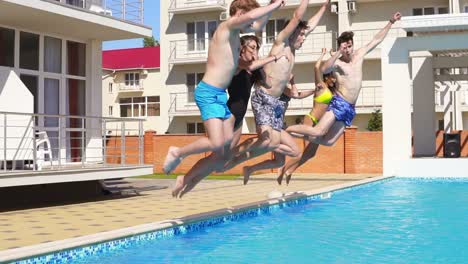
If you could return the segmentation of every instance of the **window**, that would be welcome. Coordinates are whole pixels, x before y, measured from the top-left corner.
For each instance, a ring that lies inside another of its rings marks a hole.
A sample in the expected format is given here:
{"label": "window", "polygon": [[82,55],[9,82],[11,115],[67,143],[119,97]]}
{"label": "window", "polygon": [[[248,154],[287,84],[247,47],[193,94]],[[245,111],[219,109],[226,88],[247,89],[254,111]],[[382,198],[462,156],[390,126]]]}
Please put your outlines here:
{"label": "window", "polygon": [[109,116],[113,116],[113,106],[109,106],[108,109],[108,114]]}
{"label": "window", "polygon": [[23,83],[28,89],[32,95],[34,99],[34,103],[33,110],[34,108],[34,113],[39,113],[39,101],[38,90],[39,86],[38,81],[38,76],[26,75],[21,74],[20,77],[20,78]]}
{"label": "window", "polygon": [[0,26],[0,66],[13,67],[14,67],[14,61],[15,31],[11,29],[1,28]]}
{"label": "window", "polygon": [[139,73],[126,73],[125,76],[125,85],[128,86],[139,86],[140,80],[140,78]]}
{"label": "window", "polygon": [[113,83],[109,83],[108,92],[111,93],[113,92]]}
{"label": "window", "polygon": [[464,13],[468,13],[468,6],[464,6]]}
{"label": "window", "polygon": [[285,24],[285,20],[283,19],[280,19],[276,20],[269,20],[267,23],[265,33],[266,31],[266,43],[269,44],[273,43],[275,39],[275,35],[276,37],[280,31],[284,28]]}
{"label": "window", "polygon": [[207,46],[207,39],[211,39],[217,27],[218,23],[217,21],[200,21],[198,22],[191,22],[187,23],[186,27],[186,31],[188,42],[188,51],[202,51],[206,50]]}
{"label": "window", "polygon": [[148,97],[143,97],[121,98],[120,101],[120,117],[139,117],[156,116],[160,116],[160,96],[150,96]]}
{"label": "window", "polygon": [[204,73],[187,73],[186,77],[187,93],[188,102],[195,102],[194,99],[194,91],[197,84],[203,79]]}
{"label": "window", "polygon": [[187,123],[187,133],[190,134],[203,134],[205,133],[205,129],[203,123]]}
{"label": "window", "polygon": [[67,72],[69,75],[82,76],[84,77],[86,73],[86,45],[82,43],[73,42],[71,41],[67,41],[67,67],[68,71]]}
{"label": "window", "polygon": [[438,14],[448,14],[449,12],[448,7],[439,7],[438,10]]}
{"label": "window", "polygon": [[445,7],[431,7],[417,8],[413,8],[413,16],[429,15],[440,14],[448,14],[449,12],[449,8],[444,6]]}
{"label": "window", "polygon": [[431,15],[435,14],[435,8],[433,7],[425,7],[424,10],[424,15]]}
{"label": "window", "polygon": [[20,68],[24,69],[33,70],[39,70],[39,35],[25,32],[20,32]]}
{"label": "window", "polygon": [[44,38],[44,71],[48,72],[57,73],[61,73],[62,61],[62,43],[61,39],[54,38],[46,36]]}
{"label": "window", "polygon": [[423,15],[423,9],[421,8],[414,8],[413,11],[413,16],[419,16]]}

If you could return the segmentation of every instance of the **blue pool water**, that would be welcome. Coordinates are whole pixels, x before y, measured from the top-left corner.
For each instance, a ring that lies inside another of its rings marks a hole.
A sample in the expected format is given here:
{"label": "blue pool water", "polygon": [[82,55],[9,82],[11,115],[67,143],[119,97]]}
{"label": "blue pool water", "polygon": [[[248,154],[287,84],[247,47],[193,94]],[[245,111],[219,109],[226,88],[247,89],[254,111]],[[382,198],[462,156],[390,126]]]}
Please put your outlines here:
{"label": "blue pool water", "polygon": [[74,263],[468,263],[468,180],[453,181],[396,179],[348,191],[338,192],[329,199],[315,200],[302,205],[286,207],[261,216],[231,221],[197,231],[166,238],[143,242],[133,246],[83,259]]}

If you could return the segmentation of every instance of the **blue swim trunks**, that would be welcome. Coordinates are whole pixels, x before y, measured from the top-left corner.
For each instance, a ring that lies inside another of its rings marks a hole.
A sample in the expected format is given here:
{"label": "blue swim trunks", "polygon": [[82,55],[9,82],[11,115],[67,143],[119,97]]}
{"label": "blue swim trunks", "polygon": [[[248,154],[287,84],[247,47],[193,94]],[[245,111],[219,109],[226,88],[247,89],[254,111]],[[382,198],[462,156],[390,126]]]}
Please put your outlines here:
{"label": "blue swim trunks", "polygon": [[327,111],[333,111],[333,112],[335,116],[336,120],[344,122],[346,126],[351,126],[352,121],[354,118],[356,113],[355,110],[355,105],[351,104],[338,95],[334,95],[328,106]]}
{"label": "blue swim trunks", "polygon": [[213,118],[227,119],[231,116],[231,112],[227,106],[227,94],[225,89],[215,87],[204,82],[200,81],[194,92],[195,101],[201,113],[201,117],[203,121]]}

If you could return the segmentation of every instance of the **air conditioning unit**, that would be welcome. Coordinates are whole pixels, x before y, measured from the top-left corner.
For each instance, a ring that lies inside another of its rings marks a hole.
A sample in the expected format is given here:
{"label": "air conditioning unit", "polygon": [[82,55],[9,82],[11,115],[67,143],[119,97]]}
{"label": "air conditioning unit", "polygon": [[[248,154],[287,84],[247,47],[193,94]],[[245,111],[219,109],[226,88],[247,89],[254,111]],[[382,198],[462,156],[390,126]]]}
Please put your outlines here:
{"label": "air conditioning unit", "polygon": [[221,21],[224,21],[228,19],[228,15],[227,12],[222,12],[219,17],[220,22]]}
{"label": "air conditioning unit", "polygon": [[338,14],[338,5],[337,3],[333,3],[330,5],[330,9],[331,13],[333,13]]}
{"label": "air conditioning unit", "polygon": [[348,8],[349,12],[354,13],[358,12],[357,11],[357,8],[356,1],[348,1]]}

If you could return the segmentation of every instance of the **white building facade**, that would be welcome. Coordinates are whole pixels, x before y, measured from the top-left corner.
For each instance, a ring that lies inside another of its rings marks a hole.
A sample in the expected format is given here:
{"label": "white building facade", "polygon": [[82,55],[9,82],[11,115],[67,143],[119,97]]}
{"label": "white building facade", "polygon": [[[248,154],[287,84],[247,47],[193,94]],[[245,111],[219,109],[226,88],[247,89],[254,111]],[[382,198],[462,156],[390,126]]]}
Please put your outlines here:
{"label": "white building facade", "polygon": [[[142,18],[127,17],[125,12],[121,13],[106,8],[106,1],[86,0],[77,1],[53,0],[0,0],[0,70],[2,78],[0,85],[0,99],[9,103],[0,105],[0,116],[2,127],[0,137],[1,166],[0,187],[22,185],[100,179],[112,176],[102,168],[111,169],[106,165],[110,152],[106,147],[106,126],[110,123],[122,123],[120,119],[102,119],[102,65],[101,54],[103,41],[152,36],[152,29],[141,24]],[[151,170],[135,166],[126,166],[124,161],[117,170],[124,176],[136,176]],[[52,173],[62,172],[60,177],[47,175],[45,168]],[[21,179],[1,176],[4,175],[22,175]],[[31,96],[22,96],[26,88]],[[81,171],[92,166],[93,171]]]}
{"label": "white building facade", "polygon": [[[172,0],[161,2],[161,74],[165,93],[161,95],[161,113],[163,121],[157,129],[158,133],[204,133],[199,112],[193,100],[193,90],[204,74],[209,38],[221,20],[225,19],[227,10],[231,1],[227,0],[204,1]],[[393,13],[399,11],[405,16],[428,16],[440,14],[449,14],[468,12],[468,0],[436,0],[426,1],[380,0],[354,1],[338,0],[331,3],[330,10],[326,13],[317,27],[307,39],[303,46],[297,53],[297,63],[293,71],[299,89],[314,89],[313,68],[322,48],[336,49],[336,37],[342,32],[352,30],[355,34],[354,42],[356,48],[363,46],[386,24]],[[363,87],[357,103],[357,115],[353,123],[360,130],[366,130],[372,112],[382,109],[383,99],[381,45],[365,57],[364,65]],[[292,15],[300,0],[290,0],[285,7],[274,13],[261,35],[263,45],[260,54],[267,55],[271,46],[272,41],[283,25]],[[302,100],[293,100],[286,114],[286,124],[291,125],[296,123],[313,107],[313,100],[309,98]],[[436,129],[444,129],[449,121],[444,104],[447,100],[444,88],[439,88],[434,95],[436,101],[434,123]],[[468,98],[466,90],[460,89],[456,99],[460,106],[455,109],[454,115],[458,116],[457,129],[466,129],[468,125]],[[252,111],[249,110],[244,123],[243,133],[255,133],[255,125]],[[389,33],[388,38],[407,37],[407,31],[401,27],[401,23],[396,23]],[[323,1],[311,0],[305,18],[309,18],[317,12]],[[270,1],[258,1],[262,4],[266,4]]]}

